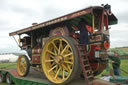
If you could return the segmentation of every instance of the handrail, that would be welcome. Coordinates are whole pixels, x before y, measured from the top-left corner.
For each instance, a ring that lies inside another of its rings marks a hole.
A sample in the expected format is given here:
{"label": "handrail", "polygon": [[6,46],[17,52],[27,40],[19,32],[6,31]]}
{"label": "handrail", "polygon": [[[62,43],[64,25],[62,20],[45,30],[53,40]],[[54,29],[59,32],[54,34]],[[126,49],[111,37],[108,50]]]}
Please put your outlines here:
{"label": "handrail", "polygon": [[95,27],[94,20],[94,15],[92,15],[92,22],[93,34],[95,31],[94,32]]}

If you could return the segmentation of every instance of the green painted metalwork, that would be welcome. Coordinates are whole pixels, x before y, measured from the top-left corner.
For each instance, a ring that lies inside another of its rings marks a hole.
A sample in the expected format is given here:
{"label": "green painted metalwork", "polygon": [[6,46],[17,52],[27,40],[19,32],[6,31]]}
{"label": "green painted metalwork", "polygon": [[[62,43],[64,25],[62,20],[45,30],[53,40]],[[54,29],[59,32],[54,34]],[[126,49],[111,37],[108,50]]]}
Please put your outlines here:
{"label": "green painted metalwork", "polygon": [[16,77],[18,78],[15,77],[9,72],[5,70],[0,70],[0,73],[1,71],[3,75],[4,73],[5,77],[7,73],[9,73],[12,81],[17,85],[52,85],[46,82],[43,82],[39,80],[34,79],[36,80],[32,79],[34,80],[23,78],[25,77],[20,78],[22,77]]}

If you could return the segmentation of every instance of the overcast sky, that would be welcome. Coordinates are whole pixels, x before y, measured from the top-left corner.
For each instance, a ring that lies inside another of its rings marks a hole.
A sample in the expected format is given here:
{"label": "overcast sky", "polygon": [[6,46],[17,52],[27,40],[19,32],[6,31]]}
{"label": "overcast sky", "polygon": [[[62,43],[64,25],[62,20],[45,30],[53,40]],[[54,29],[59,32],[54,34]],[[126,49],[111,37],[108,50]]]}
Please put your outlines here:
{"label": "overcast sky", "polygon": [[110,4],[112,8],[112,12],[117,16],[118,20],[118,24],[116,25],[111,26],[110,35],[111,44],[111,48],[116,47],[128,46],[128,0],[0,0],[0,53],[5,52],[19,52],[20,50],[15,42],[12,37],[9,37],[9,33],[26,27],[31,26],[32,23],[35,22],[40,23],[57,17],[60,16],[85,8],[89,6],[92,6],[104,4]]}

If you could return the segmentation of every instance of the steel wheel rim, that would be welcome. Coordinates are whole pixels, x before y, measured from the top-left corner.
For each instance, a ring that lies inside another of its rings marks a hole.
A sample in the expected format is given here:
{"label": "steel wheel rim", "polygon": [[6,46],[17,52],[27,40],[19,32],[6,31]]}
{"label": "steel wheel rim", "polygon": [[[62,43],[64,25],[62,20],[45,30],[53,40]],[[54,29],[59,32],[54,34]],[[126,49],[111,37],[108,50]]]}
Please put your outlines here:
{"label": "steel wheel rim", "polygon": [[46,43],[44,49],[43,47],[42,62],[42,66],[44,73],[48,79],[54,83],[58,83],[56,84],[62,83],[67,80],[68,80],[73,70],[74,64],[73,50],[72,50],[71,46],[68,42],[68,41],[61,37],[55,37],[51,39]]}
{"label": "steel wheel rim", "polygon": [[7,83],[10,84],[10,80],[7,76]]}
{"label": "steel wheel rim", "polygon": [[17,64],[17,70],[19,75],[22,76],[26,73],[27,65],[26,58],[25,60],[24,56],[20,56],[18,59]]}
{"label": "steel wheel rim", "polygon": [[3,78],[1,74],[0,75],[0,82],[2,82],[2,78]]}

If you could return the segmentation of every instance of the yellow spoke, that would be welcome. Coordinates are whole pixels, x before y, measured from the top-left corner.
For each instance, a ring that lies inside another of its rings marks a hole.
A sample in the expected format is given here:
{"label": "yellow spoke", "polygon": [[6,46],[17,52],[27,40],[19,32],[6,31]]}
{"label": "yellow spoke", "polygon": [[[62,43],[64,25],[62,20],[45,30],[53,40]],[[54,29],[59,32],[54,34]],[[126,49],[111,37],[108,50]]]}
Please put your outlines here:
{"label": "yellow spoke", "polygon": [[64,57],[67,57],[73,54],[72,51],[71,53],[65,54]]}
{"label": "yellow spoke", "polygon": [[62,70],[63,70],[61,65],[59,65],[61,72],[61,76],[62,74]]}
{"label": "yellow spoke", "polygon": [[67,65],[67,66],[70,72],[72,70],[70,65]]}
{"label": "yellow spoke", "polygon": [[24,67],[21,68],[23,73],[24,73],[26,68]]}
{"label": "yellow spoke", "polygon": [[56,73],[58,69],[58,64],[56,67]]}
{"label": "yellow spoke", "polygon": [[63,81],[65,78],[65,72],[63,68],[62,77]]}
{"label": "yellow spoke", "polygon": [[25,72],[26,67],[23,67],[23,68]]}
{"label": "yellow spoke", "polygon": [[55,75],[54,79],[56,79],[60,71],[60,68],[59,68]]}
{"label": "yellow spoke", "polygon": [[54,67],[55,69],[57,65],[56,65],[53,67],[49,70],[48,69],[48,73],[54,69]]}
{"label": "yellow spoke", "polygon": [[25,63],[21,63],[22,68],[24,65],[23,64]]}
{"label": "yellow spoke", "polygon": [[48,56],[54,59],[55,57],[51,55]]}
{"label": "yellow spoke", "polygon": [[62,47],[62,39],[60,39],[59,50],[58,49],[58,54],[60,54]]}
{"label": "yellow spoke", "polygon": [[69,64],[73,65],[73,62],[69,61],[65,61],[63,62]]}
{"label": "yellow spoke", "polygon": [[54,47],[57,51],[59,50],[53,41],[52,43]]}
{"label": "yellow spoke", "polygon": [[69,48],[66,49],[65,53],[69,53],[72,52],[68,49],[70,49],[70,46],[68,44]]}
{"label": "yellow spoke", "polygon": [[55,55],[55,53],[49,50],[47,50],[47,52],[53,55]]}
{"label": "yellow spoke", "polygon": [[50,66],[51,68],[54,64],[55,65],[54,61]]}
{"label": "yellow spoke", "polygon": [[55,55],[57,55],[57,50],[56,52],[55,47],[54,49]]}
{"label": "yellow spoke", "polygon": [[67,60],[73,60],[73,56],[69,57],[68,56]]}
{"label": "yellow spoke", "polygon": [[69,46],[70,45],[66,45],[64,49],[62,50],[61,54],[62,56],[65,51]]}
{"label": "yellow spoke", "polygon": [[45,62],[53,62],[55,60],[45,60]]}
{"label": "yellow spoke", "polygon": [[26,67],[26,64],[24,63],[21,64],[23,65],[21,66]]}
{"label": "yellow spoke", "polygon": [[62,65],[59,65],[61,71],[60,73],[61,77],[63,74],[63,70]]}
{"label": "yellow spoke", "polygon": [[68,68],[63,64],[62,65],[63,69],[67,70],[69,72]]}

